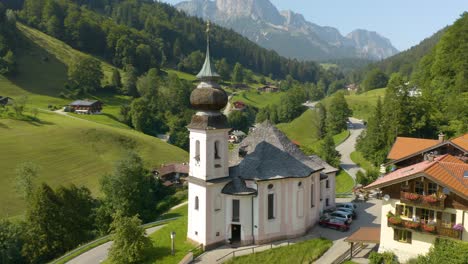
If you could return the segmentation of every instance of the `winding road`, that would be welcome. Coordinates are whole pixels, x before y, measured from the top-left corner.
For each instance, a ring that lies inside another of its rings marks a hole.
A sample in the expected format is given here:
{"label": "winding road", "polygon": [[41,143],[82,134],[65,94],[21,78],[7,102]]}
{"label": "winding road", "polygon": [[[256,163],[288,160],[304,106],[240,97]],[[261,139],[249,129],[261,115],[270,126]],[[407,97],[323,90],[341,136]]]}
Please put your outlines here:
{"label": "winding road", "polygon": [[344,170],[356,181],[356,175],[358,171],[363,169],[361,168],[351,160],[350,154],[355,150],[355,146],[357,139],[362,132],[365,128],[365,127],[361,120],[354,118],[349,118],[351,124],[348,128],[350,131],[350,136],[346,140],[336,147],[336,149],[341,155],[340,163],[340,167]]}
{"label": "winding road", "polygon": [[[112,245],[113,241],[108,241],[110,242],[105,243],[86,252],[67,262],[67,264],[98,264],[107,259],[109,250]],[[155,232],[165,226],[166,225],[160,225],[162,226],[158,226],[146,229],[146,234],[147,236]]]}

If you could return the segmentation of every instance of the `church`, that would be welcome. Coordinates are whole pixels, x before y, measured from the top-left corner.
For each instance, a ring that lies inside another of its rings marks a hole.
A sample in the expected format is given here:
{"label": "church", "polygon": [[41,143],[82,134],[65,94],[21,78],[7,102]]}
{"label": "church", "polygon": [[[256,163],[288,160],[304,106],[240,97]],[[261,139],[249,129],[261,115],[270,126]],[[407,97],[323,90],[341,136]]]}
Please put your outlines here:
{"label": "church", "polygon": [[209,36],[205,62],[197,78],[201,81],[191,94],[190,101],[196,113],[187,127],[190,133],[190,152],[188,184],[188,221],[187,238],[195,243],[202,244],[206,250],[225,244],[249,245],[267,243],[273,241],[301,236],[307,233],[318,221],[322,211],[335,205],[335,177],[337,170],[315,156],[307,156],[279,130],[268,122],[257,125],[235,149],[228,151],[228,125],[226,116],[221,112],[228,102],[228,96],[217,82],[220,78],[210,60]]}

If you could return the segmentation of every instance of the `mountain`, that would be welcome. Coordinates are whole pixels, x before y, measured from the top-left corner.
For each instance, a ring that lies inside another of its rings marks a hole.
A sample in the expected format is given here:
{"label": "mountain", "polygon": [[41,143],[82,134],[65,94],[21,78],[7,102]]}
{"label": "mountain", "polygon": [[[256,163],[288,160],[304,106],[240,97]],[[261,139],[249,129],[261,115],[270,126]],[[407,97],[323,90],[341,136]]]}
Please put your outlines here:
{"label": "mountain", "polygon": [[283,56],[305,60],[325,60],[345,58],[358,58],[378,60],[391,56],[399,52],[393,47],[390,41],[377,33],[360,29],[343,36],[336,28],[314,24],[306,20],[302,15],[289,10],[280,12],[269,0],[193,0],[181,2],[175,7],[191,15],[211,20],[224,27],[230,28],[266,48],[275,50]]}

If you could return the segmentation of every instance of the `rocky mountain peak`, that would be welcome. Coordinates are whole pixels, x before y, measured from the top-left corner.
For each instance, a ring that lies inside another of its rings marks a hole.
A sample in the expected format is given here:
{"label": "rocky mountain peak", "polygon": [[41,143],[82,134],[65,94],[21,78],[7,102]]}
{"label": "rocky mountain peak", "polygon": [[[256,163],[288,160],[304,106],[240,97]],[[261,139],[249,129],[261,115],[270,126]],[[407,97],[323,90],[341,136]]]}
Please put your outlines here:
{"label": "rocky mountain peak", "polygon": [[278,25],[283,23],[283,18],[275,6],[268,0],[216,0],[216,5],[217,9],[231,19],[234,18],[242,18],[248,17],[257,20],[269,23]]}
{"label": "rocky mountain peak", "polygon": [[352,58],[381,59],[393,55],[398,52],[387,39],[374,32],[363,30],[357,30],[352,32],[345,37],[335,28],[327,26],[321,26],[307,21],[302,14],[296,13],[290,10],[280,12],[269,0],[189,0],[175,5],[178,9],[184,11],[188,14],[211,20],[220,25],[234,30],[267,49],[273,49],[283,56],[305,60],[325,60],[341,58]]}

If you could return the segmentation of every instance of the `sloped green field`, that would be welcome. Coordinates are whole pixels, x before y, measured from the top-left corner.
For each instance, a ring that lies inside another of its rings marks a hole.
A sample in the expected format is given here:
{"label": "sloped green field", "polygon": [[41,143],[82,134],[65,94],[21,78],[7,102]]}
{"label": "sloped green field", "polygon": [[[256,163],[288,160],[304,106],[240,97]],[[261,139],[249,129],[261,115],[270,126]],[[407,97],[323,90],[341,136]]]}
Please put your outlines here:
{"label": "sloped green field", "polygon": [[21,162],[30,161],[39,166],[39,177],[38,182],[46,182],[53,186],[72,183],[89,187],[94,194],[98,194],[99,186],[99,178],[112,171],[113,164],[128,151],[135,151],[143,157],[148,168],[169,162],[179,162],[186,161],[188,157],[186,152],[160,140],[129,129],[121,129],[71,117],[63,116],[53,113],[39,113],[40,122],[30,122],[7,119],[0,119],[0,201],[0,217],[20,215],[24,210],[24,203],[17,195],[14,188],[15,169]]}

